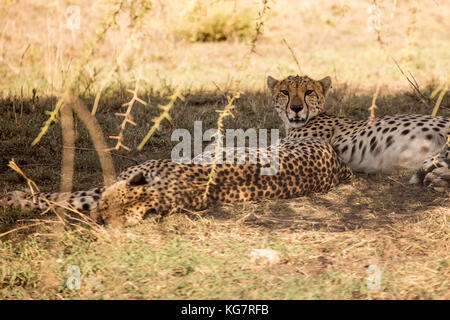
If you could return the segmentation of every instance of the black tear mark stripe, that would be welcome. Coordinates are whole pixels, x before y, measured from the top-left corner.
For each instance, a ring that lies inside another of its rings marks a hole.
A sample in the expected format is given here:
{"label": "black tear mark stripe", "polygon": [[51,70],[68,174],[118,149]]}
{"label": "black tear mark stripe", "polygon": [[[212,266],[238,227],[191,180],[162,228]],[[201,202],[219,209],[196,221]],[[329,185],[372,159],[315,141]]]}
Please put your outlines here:
{"label": "black tear mark stripe", "polygon": [[306,122],[304,123],[308,123],[309,119],[309,116],[310,108],[305,99],[304,102],[307,109],[306,120],[305,120]]}
{"label": "black tear mark stripe", "polygon": [[288,99],[288,100],[285,107],[286,111],[288,110],[290,102],[290,94],[287,95]]}

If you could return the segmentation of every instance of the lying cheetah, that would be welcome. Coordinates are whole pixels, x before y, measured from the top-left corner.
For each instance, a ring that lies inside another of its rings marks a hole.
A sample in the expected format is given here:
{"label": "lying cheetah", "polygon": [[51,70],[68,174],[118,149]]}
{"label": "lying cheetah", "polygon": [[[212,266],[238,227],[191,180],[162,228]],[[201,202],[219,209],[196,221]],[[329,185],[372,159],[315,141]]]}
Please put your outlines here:
{"label": "lying cheetah", "polygon": [[[150,160],[140,165],[129,168],[120,174],[117,182],[107,187],[98,188],[66,194],[66,200],[61,203],[87,213],[98,222],[114,224],[133,225],[141,221],[147,213],[155,212],[161,214],[184,210],[202,210],[213,205],[228,202],[297,197],[312,192],[324,192],[337,185],[340,181],[348,179],[352,176],[352,172],[339,158],[331,146],[321,138],[298,139],[283,140],[278,144],[271,146],[267,150],[259,149],[246,149],[245,153],[234,155],[235,159],[234,164],[216,164],[216,172],[206,195],[206,190],[212,164],[177,163],[170,160]],[[58,201],[59,193],[42,193],[35,196],[15,190],[1,201],[7,205],[18,205],[24,208],[48,208],[48,201]],[[275,161],[279,167],[271,167],[269,161]],[[261,171],[265,169],[270,172]]]}
{"label": "lying cheetah", "polygon": [[324,103],[326,94],[331,85],[330,76],[318,81],[305,76],[290,76],[280,81],[268,76],[267,83],[271,93],[274,107],[281,118],[287,130],[287,138],[321,137],[327,140],[345,163],[353,170],[357,172],[373,173],[379,171],[388,173],[399,168],[417,169],[421,167],[420,172],[411,178],[410,183],[422,182],[432,187],[437,191],[446,191],[450,182],[450,160],[449,149],[446,143],[450,128],[450,121],[448,117],[421,115],[408,115],[386,116],[370,120],[354,121],[350,119],[326,114]]}

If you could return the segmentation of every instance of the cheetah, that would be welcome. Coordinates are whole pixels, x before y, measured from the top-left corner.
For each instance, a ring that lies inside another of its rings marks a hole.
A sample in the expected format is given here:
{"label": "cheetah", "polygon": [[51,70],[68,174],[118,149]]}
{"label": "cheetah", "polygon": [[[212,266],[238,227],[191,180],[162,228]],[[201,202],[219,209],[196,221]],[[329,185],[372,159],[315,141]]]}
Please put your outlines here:
{"label": "cheetah", "polygon": [[295,139],[310,137],[321,137],[328,141],[344,162],[355,172],[374,173],[380,171],[388,174],[399,168],[420,169],[410,180],[410,183],[422,183],[433,188],[437,191],[446,191],[450,182],[450,159],[449,144],[450,121],[449,117],[422,115],[405,115],[385,116],[369,120],[354,121],[350,119],[327,114],[324,104],[327,92],[331,86],[331,77],[326,77],[320,80],[314,80],[306,76],[290,76],[282,80],[278,80],[268,75],[267,83],[272,99],[272,103],[281,119],[287,132],[287,138]]}
{"label": "cheetah", "polygon": [[[9,194],[2,200],[3,204],[31,209],[47,209],[51,200],[87,214],[98,223],[130,226],[138,223],[149,213],[165,214],[184,210],[191,211],[199,211],[218,204],[242,201],[249,201],[269,199],[293,198],[313,192],[326,192],[341,182],[352,177],[352,172],[340,159],[331,146],[321,138],[312,138],[283,140],[265,149],[244,148],[245,152],[234,152],[234,163],[216,163],[212,182],[208,184],[210,173],[214,164],[208,163],[186,163],[171,161],[170,159],[150,160],[127,169],[118,176],[118,181],[110,186],[66,194],[52,193],[31,194],[19,191],[15,191]],[[279,167],[270,167],[269,158],[277,162]],[[59,200],[62,195],[66,200]]]}

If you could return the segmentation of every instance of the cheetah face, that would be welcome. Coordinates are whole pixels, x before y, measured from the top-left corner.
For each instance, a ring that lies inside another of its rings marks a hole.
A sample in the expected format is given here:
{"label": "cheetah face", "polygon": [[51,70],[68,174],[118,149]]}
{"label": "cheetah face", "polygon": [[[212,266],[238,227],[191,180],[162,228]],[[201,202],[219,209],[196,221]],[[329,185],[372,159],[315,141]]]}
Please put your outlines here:
{"label": "cheetah face", "polygon": [[97,207],[91,216],[95,221],[116,226],[130,226],[139,223],[147,212],[151,207],[152,191],[147,192],[148,185],[141,172],[126,180],[117,182],[105,189],[100,199]]}
{"label": "cheetah face", "polygon": [[273,104],[276,110],[286,127],[286,129],[302,127],[312,118],[319,114],[324,112],[324,105],[326,92],[331,87],[331,77],[326,77],[321,80],[317,81],[305,76],[290,76],[283,80],[277,80],[268,75],[267,84],[271,92]]}

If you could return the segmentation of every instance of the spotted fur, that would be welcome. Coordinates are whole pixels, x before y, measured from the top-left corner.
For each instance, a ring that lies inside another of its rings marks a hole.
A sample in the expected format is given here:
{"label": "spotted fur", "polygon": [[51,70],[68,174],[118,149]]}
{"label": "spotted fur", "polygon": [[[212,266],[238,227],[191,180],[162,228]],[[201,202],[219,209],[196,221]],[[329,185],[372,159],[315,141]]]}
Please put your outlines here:
{"label": "spotted fur", "polygon": [[[292,76],[280,81],[269,76],[267,80],[268,87],[271,91],[273,104],[287,130],[287,138],[294,139],[312,137],[321,137],[327,140],[345,163],[353,170],[358,172],[373,173],[379,171],[389,173],[399,168],[422,169],[409,181],[414,182],[422,182],[433,187],[439,186],[439,192],[447,189],[450,159],[446,143],[450,128],[450,119],[446,117],[422,115],[406,115],[386,116],[369,120],[354,121],[348,118],[338,117],[327,114],[324,103],[326,94],[331,85],[330,76],[318,81],[305,76]],[[438,155],[432,162],[431,157]]]}
{"label": "spotted fur", "polygon": [[[97,221],[115,224],[133,225],[140,222],[148,212],[162,214],[185,210],[202,210],[217,204],[241,201],[296,197],[312,192],[324,192],[337,185],[340,181],[348,179],[352,176],[352,172],[339,158],[330,145],[320,138],[297,139],[284,140],[278,145],[274,145],[268,148],[274,162],[279,164],[278,170],[272,167],[270,174],[262,174],[261,169],[271,167],[271,162],[266,150],[248,149],[241,155],[235,153],[235,164],[217,164],[215,177],[206,196],[206,187],[211,170],[211,164],[187,164],[174,162],[170,160],[150,160],[140,165],[129,168],[120,174],[117,182],[107,187],[99,188],[62,195],[57,193],[49,194],[45,193],[32,196],[26,193],[16,191],[8,195],[2,202],[8,205],[19,205],[23,207],[44,209],[48,207],[48,200],[69,204],[80,211],[87,212]],[[58,197],[66,197],[65,201]]]}

